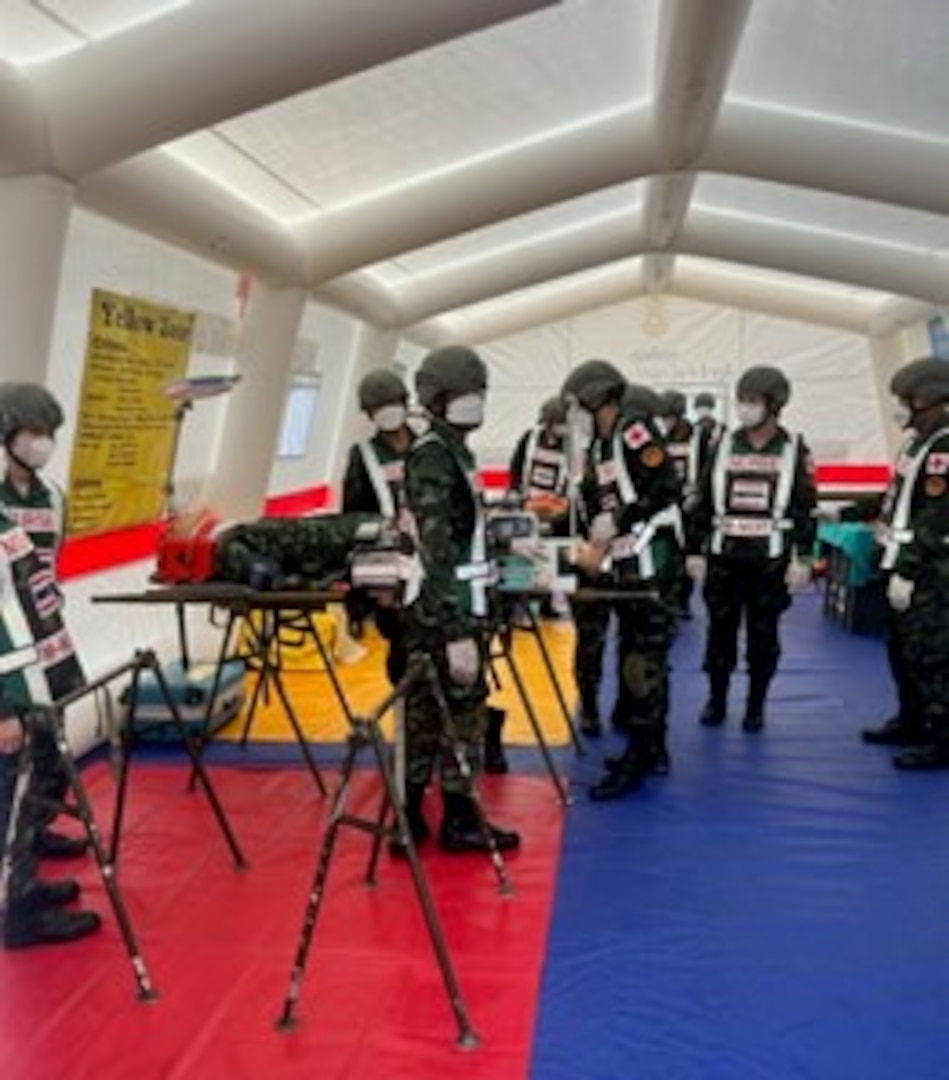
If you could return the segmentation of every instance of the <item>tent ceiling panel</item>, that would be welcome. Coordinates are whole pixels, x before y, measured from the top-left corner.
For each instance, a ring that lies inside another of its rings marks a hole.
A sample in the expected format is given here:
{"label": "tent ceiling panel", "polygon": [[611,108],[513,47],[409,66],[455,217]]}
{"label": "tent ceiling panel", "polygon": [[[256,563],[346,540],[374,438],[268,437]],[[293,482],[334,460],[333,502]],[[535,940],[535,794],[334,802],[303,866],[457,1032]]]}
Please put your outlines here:
{"label": "tent ceiling panel", "polygon": [[516,249],[529,244],[557,238],[567,242],[570,234],[587,227],[611,221],[619,228],[632,229],[641,211],[643,185],[640,181],[608,188],[593,194],[572,199],[431,245],[402,254],[396,259],[372,268],[384,282],[395,284],[406,278],[441,272],[447,268],[490,257],[515,255]]}
{"label": "tent ceiling panel", "polygon": [[871,236],[879,242],[927,250],[949,247],[949,218],[937,215],[876,202],[778,184],[705,173],[699,178],[693,200],[693,206],[737,212],[778,221],[790,221],[802,226],[859,237]]}
{"label": "tent ceiling panel", "polygon": [[916,132],[939,138],[949,138],[949,81],[945,76],[946,59],[949,54],[949,20],[944,0],[873,0],[808,0],[807,4],[758,1],[753,6],[727,90],[730,96],[799,112],[837,116],[879,126]]}
{"label": "tent ceiling panel", "polygon": [[[747,291],[749,308],[791,311],[831,325],[838,305],[841,325],[887,325],[949,296],[949,83],[942,72],[949,45],[945,0],[586,0],[270,0],[267,4],[215,0],[0,0],[0,177],[47,172],[75,182],[77,202],[277,285],[298,285],[388,328],[410,327],[418,340],[466,329],[483,341],[488,330],[614,303],[616,298],[678,291],[725,303]],[[56,60],[22,67],[45,34],[45,47],[73,49]],[[770,279],[754,266],[810,279]],[[152,20],[122,30],[129,16]]]}
{"label": "tent ceiling panel", "polygon": [[219,133],[267,172],[282,176],[294,190],[308,195],[315,208],[338,207],[428,174],[434,174],[614,110],[649,98],[656,0],[635,3],[573,4],[502,24],[387,64],[220,125]]}
{"label": "tent ceiling panel", "polygon": [[111,36],[135,25],[153,20],[187,5],[190,0],[4,0],[0,12],[3,28],[0,38],[0,57],[17,66],[41,63],[81,48],[91,41]]}

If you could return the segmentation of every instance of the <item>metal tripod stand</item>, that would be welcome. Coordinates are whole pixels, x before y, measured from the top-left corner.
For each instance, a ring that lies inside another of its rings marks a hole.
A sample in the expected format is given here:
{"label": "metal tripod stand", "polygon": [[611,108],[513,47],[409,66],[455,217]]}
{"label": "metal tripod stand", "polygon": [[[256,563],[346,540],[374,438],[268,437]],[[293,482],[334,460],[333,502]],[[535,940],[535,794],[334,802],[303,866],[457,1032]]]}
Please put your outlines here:
{"label": "metal tripod stand", "polygon": [[[53,735],[73,802],[49,807],[79,820],[84,828],[125,945],[137,984],[139,1001],[154,1001],[158,996],[150,978],[118,881],[118,858],[129,777],[129,761],[135,738],[134,705],[141,673],[145,670],[151,671],[191,762],[193,774],[207,797],[214,816],[228,846],[237,869],[246,869],[247,863],[208,775],[201,762],[195,739],[191,736],[174,701],[156,656],[150,649],[135,652],[133,659],[61,699],[55,705],[32,708],[26,716],[27,733],[43,726]],[[130,709],[116,734],[118,784],[110,837],[106,840],[96,820],[90,799],[66,736],[64,714],[69,706],[129,673],[132,677]],[[29,779],[33,764],[29,751],[20,755],[17,789],[29,798]],[[7,847],[0,876],[5,882],[9,874],[12,853]]]}
{"label": "metal tripod stand", "polygon": [[[412,654],[407,672],[381,703],[365,717],[352,717],[350,735],[338,785],[333,795],[328,822],[306,906],[299,942],[281,1015],[276,1024],[278,1030],[289,1030],[294,1026],[296,1009],[339,831],[344,825],[366,832],[376,839],[366,880],[373,884],[379,847],[384,837],[396,837],[404,847],[414,886],[435,952],[448,998],[457,1024],[459,1046],[469,1049],[477,1047],[480,1041],[472,1026],[450,958],[445,938],[411,833],[392,769],[389,752],[380,728],[380,720],[417,680],[428,680],[442,708],[447,709],[433,662],[424,654]],[[346,802],[356,759],[360,751],[368,747],[372,749],[383,783],[385,795],[382,811],[376,821],[346,813]],[[388,806],[392,808],[395,818],[394,828],[385,824]],[[495,844],[492,856],[500,860]]]}

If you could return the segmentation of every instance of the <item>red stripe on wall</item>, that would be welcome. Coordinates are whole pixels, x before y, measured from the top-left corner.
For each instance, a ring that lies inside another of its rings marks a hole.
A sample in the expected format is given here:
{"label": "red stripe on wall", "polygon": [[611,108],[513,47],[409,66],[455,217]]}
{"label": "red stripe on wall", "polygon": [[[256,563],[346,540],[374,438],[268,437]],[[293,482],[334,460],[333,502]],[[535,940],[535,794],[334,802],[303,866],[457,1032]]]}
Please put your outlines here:
{"label": "red stripe on wall", "polygon": [[[64,580],[121,566],[156,556],[162,524],[156,522],[148,524],[67,539],[60,553],[58,567],[60,579]],[[265,515],[275,517],[295,517],[326,508],[332,504],[332,488],[328,485],[319,485],[311,488],[270,497],[265,504]]]}
{"label": "red stripe on wall", "polygon": [[[816,478],[819,485],[833,486],[886,485],[890,479],[891,469],[889,465],[869,463],[844,463],[827,462],[816,465]],[[504,490],[509,486],[510,478],[509,470],[501,468],[489,468],[481,471],[481,481],[484,488],[491,491]]]}

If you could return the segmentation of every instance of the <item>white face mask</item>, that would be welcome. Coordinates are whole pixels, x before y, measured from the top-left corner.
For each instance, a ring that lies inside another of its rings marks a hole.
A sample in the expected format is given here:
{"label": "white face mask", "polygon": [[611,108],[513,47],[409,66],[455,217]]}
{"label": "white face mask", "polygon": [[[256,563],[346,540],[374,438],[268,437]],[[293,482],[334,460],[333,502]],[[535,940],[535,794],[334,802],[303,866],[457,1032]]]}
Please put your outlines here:
{"label": "white face mask", "polygon": [[405,425],[407,417],[407,407],[403,404],[397,403],[384,406],[376,410],[371,417],[377,429],[381,432],[396,432]]}
{"label": "white face mask", "polygon": [[700,406],[695,409],[697,419],[700,420],[711,419],[714,415],[714,411],[712,408],[705,406]]}
{"label": "white face mask", "polygon": [[448,423],[456,427],[464,429],[474,429],[482,426],[484,415],[485,394],[479,392],[461,395],[453,399],[447,404],[445,418]]}
{"label": "white face mask", "polygon": [[892,418],[901,430],[907,430],[913,426],[913,411],[909,405],[902,401],[899,401],[892,411]]}
{"label": "white face mask", "polygon": [[30,469],[37,470],[41,469],[47,464],[51,457],[55,446],[54,440],[49,436],[35,435],[25,431],[17,434],[10,447],[12,455]]}
{"label": "white face mask", "polygon": [[741,427],[748,429],[752,429],[758,427],[766,420],[767,414],[766,408],[763,404],[756,402],[738,402],[736,409],[736,416]]}

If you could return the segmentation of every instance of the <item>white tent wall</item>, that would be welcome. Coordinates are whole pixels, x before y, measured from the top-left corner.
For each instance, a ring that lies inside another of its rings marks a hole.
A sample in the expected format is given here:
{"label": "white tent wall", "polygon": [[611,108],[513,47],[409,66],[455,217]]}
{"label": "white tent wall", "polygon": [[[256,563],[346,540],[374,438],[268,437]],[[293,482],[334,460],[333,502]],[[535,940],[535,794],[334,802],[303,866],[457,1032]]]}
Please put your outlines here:
{"label": "white tent wall", "polygon": [[[93,289],[105,289],[198,313],[189,373],[194,375],[233,372],[241,318],[241,283],[236,273],[78,208],[70,215],[46,383],[62,403],[67,418],[48,474],[66,488],[82,380]],[[154,564],[149,560],[71,579],[65,583],[66,616],[88,674],[95,677],[130,659],[132,647],[153,647],[164,661],[177,655],[177,637],[172,610],[161,607],[94,605],[92,596],[145,588]],[[322,377],[318,422],[314,426],[305,457],[275,464],[268,485],[272,495],[329,481],[334,464],[333,449],[359,324],[323,306],[310,303],[301,321],[298,355],[315,357],[315,365]],[[220,438],[231,396],[197,402],[184,421],[175,474],[176,496],[183,502],[202,502],[207,492],[209,478],[227,465],[218,461]],[[91,700],[78,705],[69,719],[70,738],[80,752],[97,742],[97,717]],[[202,611],[190,615],[189,633],[194,656],[213,655],[217,637]]]}
{"label": "white tent wall", "polygon": [[804,433],[819,461],[882,462],[889,457],[869,342],[865,337],[808,324],[666,296],[652,296],[606,308],[540,329],[489,343],[479,347],[492,372],[486,424],[473,441],[483,465],[505,465],[518,435],[535,420],[537,407],[545,397],[558,390],[568,370],[592,356],[611,360],[631,379],[659,388],[708,389],[719,394],[727,412],[734,383],[743,369],[757,363],[775,364],[784,370],[793,384],[792,402],[785,414],[786,424]]}
{"label": "white tent wall", "polygon": [[319,380],[318,398],[308,435],[305,455],[301,457],[275,458],[268,485],[270,493],[275,494],[305,490],[330,481],[336,468],[337,445],[343,416],[355,411],[349,408],[347,391],[360,329],[358,321],[323,305],[310,302],[306,305],[300,327],[298,354],[292,370],[295,375],[317,375]]}

